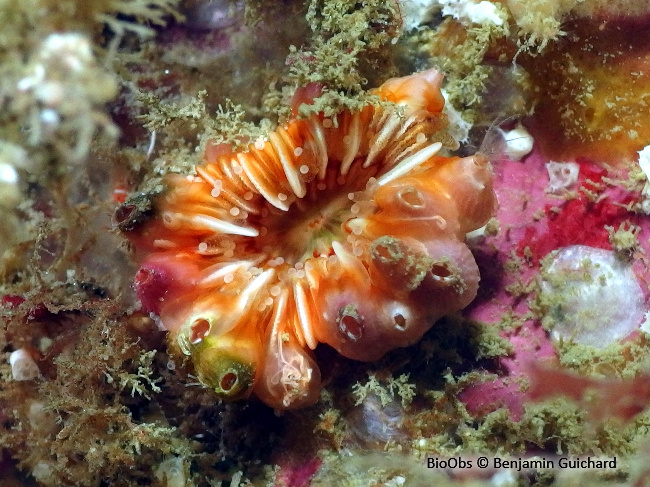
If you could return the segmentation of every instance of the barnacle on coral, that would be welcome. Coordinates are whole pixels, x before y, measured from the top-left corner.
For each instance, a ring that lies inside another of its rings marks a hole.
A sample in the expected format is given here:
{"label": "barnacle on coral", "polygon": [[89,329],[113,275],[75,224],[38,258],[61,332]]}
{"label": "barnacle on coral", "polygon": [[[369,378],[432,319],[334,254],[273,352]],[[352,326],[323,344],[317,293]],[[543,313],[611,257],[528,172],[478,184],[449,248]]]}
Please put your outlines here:
{"label": "barnacle on coral", "polygon": [[[345,356],[359,360],[375,360],[390,350],[417,342],[439,317],[465,307],[476,295],[480,273],[464,240],[466,233],[487,223],[495,207],[490,163],[480,155],[465,158],[437,156],[442,144],[456,145],[446,133],[440,73],[430,70],[399,79],[390,79],[373,93],[386,102],[328,118],[321,113],[291,121],[248,146],[247,151],[221,155],[196,168],[195,176],[168,175],[165,190],[155,198],[153,219],[123,228],[144,260],[136,277],[136,289],[145,309],[158,315],[175,349],[191,357],[199,379],[223,398],[240,398],[253,393],[273,407],[285,409],[307,405],[316,401],[320,388],[320,372],[311,352],[320,343],[329,344]],[[129,211],[117,210],[116,223]]]}

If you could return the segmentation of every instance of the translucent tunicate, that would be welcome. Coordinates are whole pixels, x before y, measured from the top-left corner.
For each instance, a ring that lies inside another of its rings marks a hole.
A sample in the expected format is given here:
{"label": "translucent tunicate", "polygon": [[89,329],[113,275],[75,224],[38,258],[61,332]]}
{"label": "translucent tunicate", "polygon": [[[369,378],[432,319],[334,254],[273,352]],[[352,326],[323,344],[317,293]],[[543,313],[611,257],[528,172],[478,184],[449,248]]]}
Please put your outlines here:
{"label": "translucent tunicate", "polygon": [[601,348],[624,338],[639,327],[645,312],[645,306],[643,293],[630,264],[618,258],[613,251],[581,245],[576,245],[562,248],[542,272],[540,302],[545,315],[544,323],[550,327],[552,337],[557,340],[571,340],[576,343]]}

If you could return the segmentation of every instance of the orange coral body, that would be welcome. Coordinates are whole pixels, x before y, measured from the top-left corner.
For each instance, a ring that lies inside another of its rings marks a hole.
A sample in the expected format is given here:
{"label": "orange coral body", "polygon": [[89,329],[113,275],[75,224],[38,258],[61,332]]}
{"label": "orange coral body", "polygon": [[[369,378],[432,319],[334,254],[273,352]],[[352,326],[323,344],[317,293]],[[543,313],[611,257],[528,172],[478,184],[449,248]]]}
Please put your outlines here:
{"label": "orange coral body", "polygon": [[[136,279],[136,288],[145,308],[158,314],[178,352],[191,356],[199,379],[224,398],[245,397],[252,392],[269,405],[283,410],[315,403],[320,390],[320,372],[311,352],[320,343],[327,343],[349,358],[372,361],[392,349],[413,344],[443,315],[464,308],[475,296],[480,275],[472,255],[464,242],[465,234],[485,224],[495,209],[491,167],[482,155],[464,158],[436,156],[443,142],[454,143],[444,131],[446,124],[440,90],[441,75],[432,70],[388,81],[374,92],[382,99],[396,104],[370,106],[329,119],[320,114],[291,121],[249,146],[247,151],[220,155],[196,169],[196,176],[169,175],[166,190],[155,203],[155,217],[126,232],[138,251],[147,254]],[[121,209],[122,220],[130,212]]]}

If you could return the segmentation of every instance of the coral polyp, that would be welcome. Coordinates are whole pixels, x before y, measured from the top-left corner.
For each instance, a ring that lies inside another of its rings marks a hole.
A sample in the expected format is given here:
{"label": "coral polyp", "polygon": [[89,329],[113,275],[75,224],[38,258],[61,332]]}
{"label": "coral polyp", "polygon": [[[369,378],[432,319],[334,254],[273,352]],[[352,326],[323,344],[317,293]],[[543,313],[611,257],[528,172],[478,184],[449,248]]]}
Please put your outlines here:
{"label": "coral polyp", "polygon": [[437,155],[443,145],[456,145],[445,131],[444,101],[439,90],[442,77],[435,69],[388,81],[373,92],[383,102],[328,118],[321,113],[295,119],[249,145],[246,151],[223,154],[195,168],[195,175],[167,175],[163,192],[153,202],[153,217],[134,225],[128,200],[115,217],[143,259],[136,278],[136,290],[145,309],[158,315],[178,353],[190,356],[199,379],[223,398],[240,398],[253,393],[270,406],[281,409],[300,407],[316,402],[320,389],[320,372],[312,353],[319,343],[326,343],[348,358],[373,361],[392,349],[416,343],[439,317],[466,307],[476,294],[480,273],[464,241],[466,233],[483,226],[493,214],[495,206],[490,163],[481,155],[463,158]]}

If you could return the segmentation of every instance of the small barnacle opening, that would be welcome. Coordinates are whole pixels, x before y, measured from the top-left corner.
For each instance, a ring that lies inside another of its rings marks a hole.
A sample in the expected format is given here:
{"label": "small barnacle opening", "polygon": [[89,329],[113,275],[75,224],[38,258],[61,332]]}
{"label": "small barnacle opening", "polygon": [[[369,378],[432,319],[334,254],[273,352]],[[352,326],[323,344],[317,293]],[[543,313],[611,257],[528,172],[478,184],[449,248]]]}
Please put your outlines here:
{"label": "small barnacle opening", "polygon": [[223,336],[217,337],[208,334],[196,344],[191,346],[191,353],[194,359],[195,370],[198,377],[201,382],[212,389],[221,398],[225,400],[235,400],[248,396],[253,387],[256,367],[255,362],[255,350],[250,350],[250,344],[236,341]]}
{"label": "small barnacle opening", "polygon": [[191,344],[195,345],[201,341],[209,334],[211,327],[210,321],[204,318],[196,318],[190,327],[190,331],[189,338]]}
{"label": "small barnacle opening", "polygon": [[358,312],[357,306],[353,304],[349,304],[340,308],[337,318],[338,326],[340,333],[352,341],[358,341],[363,335],[363,321]]}
{"label": "small barnacle opening", "polygon": [[113,222],[121,231],[126,232],[132,231],[137,227],[146,222],[154,214],[154,199],[163,192],[163,187],[155,177],[146,186],[143,191],[131,195],[121,204],[115,210],[113,216]]}
{"label": "small barnacle opening", "polygon": [[452,271],[450,270],[447,262],[440,262],[432,264],[430,271],[434,279],[440,280],[444,280],[448,278],[453,275]]}
{"label": "small barnacle opening", "polygon": [[396,288],[408,292],[418,288],[430,269],[432,260],[426,253],[412,249],[402,240],[396,237],[387,235],[375,239],[370,247],[371,262],[377,282],[389,288]]}
{"label": "small barnacle opening", "polygon": [[236,385],[238,380],[238,377],[236,373],[231,370],[223,375],[219,384],[223,392],[226,393],[230,392]]}
{"label": "small barnacle opening", "polygon": [[132,221],[132,217],[133,217],[136,210],[136,206],[132,204],[122,204],[115,209],[114,216],[114,220],[117,225],[121,228],[130,221]]}
{"label": "small barnacle opening", "polygon": [[379,260],[388,264],[399,261],[404,258],[404,254],[401,249],[400,240],[395,237],[389,236],[382,236],[374,241],[371,246],[371,258]]}
{"label": "small barnacle opening", "polygon": [[400,330],[405,330],[407,325],[406,320],[406,319],[402,314],[398,313],[396,314],[395,314],[393,318],[395,325],[396,328]]}
{"label": "small barnacle opening", "polygon": [[154,278],[153,274],[154,270],[147,268],[143,267],[138,270],[134,278],[134,286],[137,288],[152,282]]}
{"label": "small barnacle opening", "polygon": [[424,207],[424,199],[421,193],[415,188],[411,186],[407,186],[407,187],[400,190],[397,195],[398,200],[402,205],[408,209],[418,210]]}
{"label": "small barnacle opening", "polygon": [[116,208],[113,215],[113,222],[122,232],[128,232],[133,230],[147,220],[151,216],[153,212],[150,199],[144,194],[138,194],[128,199]]}
{"label": "small barnacle opening", "polygon": [[199,377],[202,382],[207,385],[212,387],[215,393],[223,399],[233,400],[248,396],[253,384],[253,370],[244,370],[239,367],[235,367],[221,371],[221,374],[214,376],[213,380],[209,380],[206,376]]}
{"label": "small barnacle opening", "polygon": [[462,278],[460,269],[456,267],[447,259],[442,259],[432,263],[429,269],[428,274],[435,282],[441,284],[446,287],[453,287],[456,292],[460,294],[468,287]]}

